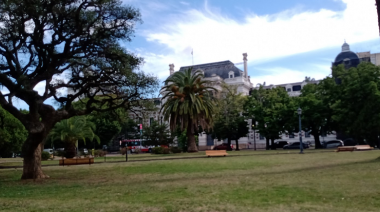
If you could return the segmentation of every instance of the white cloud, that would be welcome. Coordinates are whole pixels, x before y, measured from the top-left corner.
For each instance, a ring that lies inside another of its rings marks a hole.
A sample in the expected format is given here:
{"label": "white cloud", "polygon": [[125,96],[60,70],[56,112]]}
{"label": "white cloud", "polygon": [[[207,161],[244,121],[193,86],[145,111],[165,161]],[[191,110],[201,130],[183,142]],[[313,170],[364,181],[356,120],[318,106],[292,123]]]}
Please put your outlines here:
{"label": "white cloud", "polygon": [[266,73],[266,74],[258,76],[251,78],[251,83],[252,82],[254,86],[258,83],[266,82],[266,85],[272,84],[276,85],[277,84],[283,84],[287,83],[300,82],[304,80],[306,76],[313,78],[317,80],[320,80],[331,74],[330,66],[326,65],[314,64],[310,64],[310,65],[306,74],[304,70],[290,69],[281,67],[277,67],[262,69],[256,69],[261,71]]}
{"label": "white cloud", "polygon": [[[242,62],[242,53],[247,52],[250,65],[277,58],[325,48],[340,46],[345,38],[349,44],[379,38],[376,9],[373,0],[342,0],[347,6],[344,11],[333,11],[325,9],[318,11],[299,11],[299,9],[289,10],[277,14],[261,16],[252,13],[246,14],[244,21],[240,22],[224,16],[218,12],[214,12],[205,4],[204,11],[192,9],[176,15],[167,22],[138,34],[145,36],[148,41],[163,46],[159,55],[143,50],[139,53],[145,58],[146,63],[143,68],[144,71],[155,73],[161,78],[169,75],[168,64],[174,63],[177,71],[181,66],[192,65],[191,49],[194,49],[194,63],[197,64],[227,60]],[[274,77],[271,83],[276,83]]]}

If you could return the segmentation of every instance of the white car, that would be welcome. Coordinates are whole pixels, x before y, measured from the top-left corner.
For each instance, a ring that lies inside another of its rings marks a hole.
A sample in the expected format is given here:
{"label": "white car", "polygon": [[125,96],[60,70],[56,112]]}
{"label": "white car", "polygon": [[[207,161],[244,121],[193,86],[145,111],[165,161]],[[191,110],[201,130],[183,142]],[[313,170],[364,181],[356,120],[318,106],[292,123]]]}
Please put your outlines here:
{"label": "white car", "polygon": [[44,149],[43,151],[47,152],[52,155],[53,153],[53,149]]}

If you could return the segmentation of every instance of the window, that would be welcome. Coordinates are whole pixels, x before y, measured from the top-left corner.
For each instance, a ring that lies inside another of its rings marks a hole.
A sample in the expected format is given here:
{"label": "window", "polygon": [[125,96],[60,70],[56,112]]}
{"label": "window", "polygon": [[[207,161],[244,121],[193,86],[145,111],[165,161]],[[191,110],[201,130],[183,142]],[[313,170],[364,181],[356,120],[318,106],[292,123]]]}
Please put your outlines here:
{"label": "window", "polygon": [[291,88],[287,88],[287,92],[291,92],[293,90]]}
{"label": "window", "polygon": [[289,138],[294,138],[294,134],[292,133],[290,133],[289,136]]}
{"label": "window", "polygon": [[150,120],[150,126],[153,124],[154,118],[151,117]]}
{"label": "window", "polygon": [[293,91],[300,91],[301,89],[301,85],[295,85],[297,86],[293,86]]}
{"label": "window", "polygon": [[305,132],[305,137],[310,137],[310,132],[308,131]]}
{"label": "window", "polygon": [[264,136],[260,134],[259,133],[260,140],[264,140]]}
{"label": "window", "polygon": [[229,73],[229,78],[234,78],[234,73],[235,72],[231,71]]}

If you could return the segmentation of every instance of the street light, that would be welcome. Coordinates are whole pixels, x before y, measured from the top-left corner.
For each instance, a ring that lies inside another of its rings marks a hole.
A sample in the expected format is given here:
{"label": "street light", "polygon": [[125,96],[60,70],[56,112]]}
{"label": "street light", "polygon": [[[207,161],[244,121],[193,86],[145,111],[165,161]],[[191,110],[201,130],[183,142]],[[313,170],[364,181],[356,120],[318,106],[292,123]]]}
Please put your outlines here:
{"label": "street light", "polygon": [[297,112],[299,116],[299,131],[300,147],[300,154],[303,154],[303,150],[302,135],[301,120],[302,109],[300,107],[299,109],[298,107]]}

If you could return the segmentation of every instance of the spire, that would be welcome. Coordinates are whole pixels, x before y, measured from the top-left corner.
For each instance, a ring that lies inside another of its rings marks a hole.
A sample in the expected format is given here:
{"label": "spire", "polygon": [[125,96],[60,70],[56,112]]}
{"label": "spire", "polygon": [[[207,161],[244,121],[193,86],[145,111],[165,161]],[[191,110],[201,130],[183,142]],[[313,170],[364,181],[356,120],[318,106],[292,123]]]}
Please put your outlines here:
{"label": "spire", "polygon": [[346,40],[342,46],[342,52],[345,52],[350,51],[350,47],[349,46],[346,42]]}
{"label": "spire", "polygon": [[244,78],[248,78],[247,67],[247,53],[243,53],[243,57],[244,67]]}
{"label": "spire", "polygon": [[174,64],[169,64],[169,68],[170,74],[171,76],[174,72]]}

